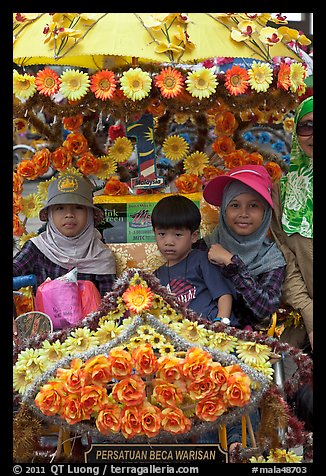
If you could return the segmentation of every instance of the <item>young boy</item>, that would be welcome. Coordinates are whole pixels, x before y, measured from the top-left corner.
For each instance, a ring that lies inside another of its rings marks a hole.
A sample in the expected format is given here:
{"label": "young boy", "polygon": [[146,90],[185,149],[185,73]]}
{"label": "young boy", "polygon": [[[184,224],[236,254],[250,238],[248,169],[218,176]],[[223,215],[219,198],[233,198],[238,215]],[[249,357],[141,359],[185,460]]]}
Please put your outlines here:
{"label": "young boy", "polygon": [[232,309],[232,296],[234,292],[232,287],[222,275],[218,267],[208,261],[207,252],[192,249],[192,245],[197,241],[201,219],[200,211],[194,202],[182,195],[171,195],[160,200],[155,206],[152,212],[151,219],[157,245],[159,250],[166,259],[166,264],[157,269],[154,273],[163,285],[167,287],[170,292],[174,294],[179,303],[191,309],[211,321],[220,321],[229,325]]}

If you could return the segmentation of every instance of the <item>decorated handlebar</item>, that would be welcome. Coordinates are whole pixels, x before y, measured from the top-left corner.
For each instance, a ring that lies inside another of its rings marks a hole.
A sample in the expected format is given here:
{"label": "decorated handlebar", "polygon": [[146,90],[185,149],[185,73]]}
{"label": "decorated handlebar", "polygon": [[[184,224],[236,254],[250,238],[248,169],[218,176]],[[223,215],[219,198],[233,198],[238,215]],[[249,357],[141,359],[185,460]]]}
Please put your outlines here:
{"label": "decorated handlebar", "polygon": [[34,274],[30,274],[28,275],[13,277],[13,290],[17,290],[23,287],[32,286],[34,286],[36,283],[36,277]]}

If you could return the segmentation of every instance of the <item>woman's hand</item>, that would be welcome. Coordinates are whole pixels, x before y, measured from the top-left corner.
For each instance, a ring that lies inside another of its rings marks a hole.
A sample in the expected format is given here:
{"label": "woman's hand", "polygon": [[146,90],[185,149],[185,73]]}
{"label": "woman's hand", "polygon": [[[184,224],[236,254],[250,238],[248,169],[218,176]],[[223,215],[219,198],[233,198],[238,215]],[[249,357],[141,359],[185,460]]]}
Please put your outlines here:
{"label": "woman's hand", "polygon": [[219,244],[213,244],[210,249],[208,253],[208,258],[210,262],[219,266],[225,266],[231,263],[231,260],[233,255]]}

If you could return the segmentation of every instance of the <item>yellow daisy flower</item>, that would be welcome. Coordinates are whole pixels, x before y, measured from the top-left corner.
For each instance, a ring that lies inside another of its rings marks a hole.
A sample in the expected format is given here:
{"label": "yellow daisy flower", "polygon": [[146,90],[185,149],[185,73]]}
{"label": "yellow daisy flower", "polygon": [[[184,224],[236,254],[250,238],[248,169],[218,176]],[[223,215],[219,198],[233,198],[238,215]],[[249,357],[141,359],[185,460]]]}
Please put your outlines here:
{"label": "yellow daisy flower", "polygon": [[104,321],[95,333],[95,336],[98,340],[99,344],[104,344],[111,340],[115,338],[121,333],[121,329],[115,322],[111,321],[106,321],[105,323]]}
{"label": "yellow daisy flower", "polygon": [[290,89],[292,92],[296,92],[302,87],[305,85],[304,80],[306,77],[306,71],[302,64],[296,63],[291,63],[290,68]]}
{"label": "yellow daisy flower", "polygon": [[187,86],[186,88],[192,96],[200,99],[207,98],[216,91],[216,87],[218,83],[217,79],[215,75],[209,68],[204,68],[197,71],[188,73],[186,81]]}
{"label": "yellow daisy flower", "polygon": [[114,141],[113,145],[109,148],[108,153],[108,157],[118,163],[127,161],[128,159],[131,155],[133,151],[133,145],[131,141],[127,138],[125,137],[119,137],[114,140]]}
{"label": "yellow daisy flower", "polygon": [[111,158],[108,156],[102,156],[97,159],[98,165],[99,163],[99,168],[96,174],[98,178],[102,179],[106,179],[110,176],[116,174],[117,170],[117,163],[116,159]]}
{"label": "yellow daisy flower", "polygon": [[148,73],[143,71],[139,68],[130,68],[128,71],[124,72],[120,80],[121,88],[127,98],[134,100],[132,101],[140,100],[147,96],[151,88],[151,84],[152,80]]}
{"label": "yellow daisy flower", "polygon": [[203,175],[204,168],[209,165],[209,158],[206,153],[197,151],[195,151],[184,159],[184,168],[187,174],[193,174],[199,176]]}
{"label": "yellow daisy flower", "polygon": [[188,152],[189,146],[185,139],[180,136],[176,135],[172,135],[164,140],[162,147],[164,153],[167,158],[177,162],[179,160]]}
{"label": "yellow daisy flower", "polygon": [[13,75],[13,92],[16,97],[22,100],[26,100],[34,95],[36,91],[35,81],[35,77],[27,74],[19,74],[15,69]]}
{"label": "yellow daisy flower", "polygon": [[167,344],[167,339],[161,334],[157,332],[155,332],[150,336],[149,341],[151,344],[155,349],[159,349]]}
{"label": "yellow daisy flower", "polygon": [[253,61],[252,67],[248,71],[249,78],[249,83],[252,89],[256,90],[258,92],[266,92],[272,82],[273,78],[273,71],[269,65],[258,62]]}
{"label": "yellow daisy flower", "polygon": [[33,380],[33,376],[29,373],[29,374],[23,369],[16,366],[13,369],[13,389],[18,392],[22,394],[26,391],[27,387],[31,384]]}
{"label": "yellow daisy flower", "polygon": [[254,457],[254,456],[250,458],[249,457],[249,462],[252,463],[267,463],[266,459],[262,456]]}
{"label": "yellow daisy flower", "polygon": [[74,331],[70,333],[72,334],[67,338],[63,344],[65,349],[71,353],[76,353],[85,351],[93,347],[98,345],[98,339],[95,337],[94,332],[87,328],[78,328]]}
{"label": "yellow daisy flower", "polygon": [[15,365],[16,368],[26,372],[28,374],[33,378],[37,375],[41,374],[44,370],[44,363],[40,357],[40,353],[39,349],[27,348],[20,353],[18,357],[17,361]]}
{"label": "yellow daisy flower", "polygon": [[161,356],[170,355],[176,354],[175,353],[175,349],[173,345],[171,343],[167,342],[164,345],[160,346],[158,350]]}
{"label": "yellow daisy flower", "polygon": [[144,343],[144,341],[141,336],[137,335],[132,337],[131,336],[129,343],[128,343],[131,349],[137,348],[139,345]]}
{"label": "yellow daisy flower", "polygon": [[280,449],[276,448],[278,449],[273,449],[270,451],[270,455],[268,455],[267,459],[267,463],[300,463],[302,460],[303,456],[298,455],[293,452],[292,450]]}
{"label": "yellow daisy flower", "polygon": [[47,200],[48,193],[48,189],[51,182],[56,180],[58,178],[54,176],[48,180],[39,182],[37,189],[38,190],[37,194],[43,202]]}
{"label": "yellow daisy flower", "polygon": [[233,336],[229,336],[228,334],[221,332],[215,334],[214,338],[211,339],[211,346],[220,350],[228,353],[232,353],[233,352],[235,347],[238,340],[237,338]]}
{"label": "yellow daisy flower", "polygon": [[154,329],[147,325],[143,325],[138,327],[136,333],[144,339],[148,339],[154,333]]}
{"label": "yellow daisy flower", "polygon": [[66,98],[73,101],[79,100],[81,98],[86,95],[87,91],[89,90],[90,80],[88,74],[80,71],[72,69],[68,69],[60,75],[61,82],[60,89],[60,93]]}
{"label": "yellow daisy flower", "polygon": [[160,295],[155,294],[152,300],[152,307],[151,305],[152,310],[161,310],[164,306],[165,305],[164,300]]}
{"label": "yellow daisy flower", "polygon": [[68,355],[67,349],[65,349],[64,345],[58,340],[51,344],[48,340],[44,340],[46,341],[43,341],[42,346],[40,350],[40,357],[44,360],[46,364],[50,364]]}
{"label": "yellow daisy flower", "polygon": [[129,282],[131,286],[136,285],[141,285],[147,287],[148,287],[148,285],[146,281],[142,278],[140,276],[138,273],[135,273],[131,278]]}
{"label": "yellow daisy flower", "polygon": [[204,330],[204,325],[202,324],[198,324],[198,322],[194,321],[194,322],[184,318],[183,322],[179,323],[173,323],[172,322],[171,327],[176,330],[176,332],[180,334],[187,339],[193,342],[198,342],[204,335],[203,328]]}
{"label": "yellow daisy flower", "polygon": [[38,236],[38,234],[36,233],[27,233],[29,234],[24,234],[20,237],[19,242],[19,248],[21,249],[27,241],[31,238]]}
{"label": "yellow daisy flower", "polygon": [[273,381],[274,370],[270,361],[266,361],[265,363],[261,363],[257,364],[255,363],[251,364],[251,367],[255,369],[265,375],[265,376],[269,381]]}
{"label": "yellow daisy flower", "polygon": [[34,193],[32,193],[26,197],[22,197],[22,212],[27,218],[38,217],[39,213],[39,212],[43,207],[43,203],[41,199],[38,194]]}
{"label": "yellow daisy flower", "polygon": [[261,344],[254,342],[239,342],[236,347],[236,351],[238,355],[238,357],[242,360],[247,364],[257,363],[257,364],[266,362],[269,358],[271,354],[270,348],[266,345]]}

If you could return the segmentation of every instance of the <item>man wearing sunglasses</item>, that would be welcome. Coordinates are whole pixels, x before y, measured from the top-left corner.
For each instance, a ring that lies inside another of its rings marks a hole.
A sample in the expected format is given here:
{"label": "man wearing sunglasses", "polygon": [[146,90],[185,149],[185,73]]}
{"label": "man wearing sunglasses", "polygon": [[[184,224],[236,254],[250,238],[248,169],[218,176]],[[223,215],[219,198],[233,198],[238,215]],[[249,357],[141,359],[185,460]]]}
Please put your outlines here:
{"label": "man wearing sunglasses", "polygon": [[303,100],[295,112],[290,163],[288,173],[281,178],[280,182],[274,184],[273,191],[274,212],[271,227],[271,231],[287,262],[286,276],[283,284],[282,295],[283,304],[291,307],[300,313],[303,321],[303,325],[286,327],[281,335],[280,339],[295,347],[311,352],[313,348],[313,243],[313,110],[313,96]]}

